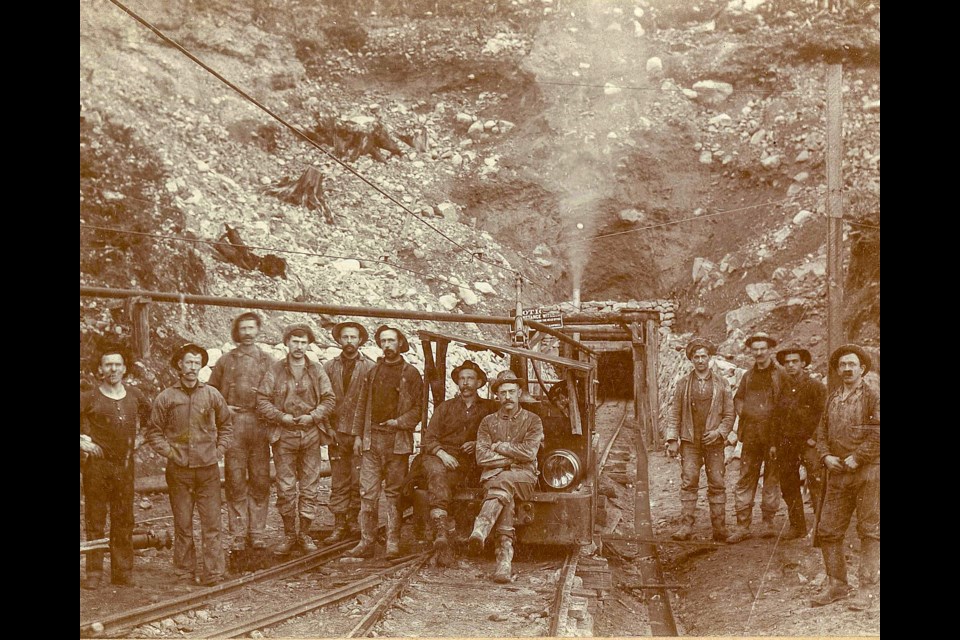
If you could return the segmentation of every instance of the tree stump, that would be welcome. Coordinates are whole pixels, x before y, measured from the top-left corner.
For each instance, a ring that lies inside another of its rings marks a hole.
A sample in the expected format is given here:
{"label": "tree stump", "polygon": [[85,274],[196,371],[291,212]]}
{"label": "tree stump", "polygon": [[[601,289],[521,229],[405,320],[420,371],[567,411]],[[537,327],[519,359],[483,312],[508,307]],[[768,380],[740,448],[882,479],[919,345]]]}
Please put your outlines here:
{"label": "tree stump", "polygon": [[314,211],[318,210],[322,212],[325,222],[329,224],[334,224],[333,214],[326,203],[323,194],[323,174],[313,166],[307,168],[299,179],[284,178],[275,186],[267,188],[265,192],[291,204],[302,206]]}

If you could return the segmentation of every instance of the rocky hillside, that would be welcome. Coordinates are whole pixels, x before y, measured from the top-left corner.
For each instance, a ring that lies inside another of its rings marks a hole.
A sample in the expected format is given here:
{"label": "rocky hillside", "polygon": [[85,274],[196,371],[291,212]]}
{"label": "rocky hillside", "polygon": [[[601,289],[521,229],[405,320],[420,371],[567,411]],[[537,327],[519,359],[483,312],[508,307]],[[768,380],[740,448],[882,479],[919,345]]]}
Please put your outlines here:
{"label": "rocky hillside", "polygon": [[[677,330],[706,332],[734,354],[742,333],[761,326],[812,349],[822,367],[824,352],[825,187],[824,160],[825,62],[844,63],[844,196],[847,225],[849,336],[879,345],[879,3],[840,14],[818,13],[812,3],[795,2],[466,0],[450,3],[360,0],[354,3],[202,0],[131,4],[131,8],[330,152],[319,151],[232,91],[107,1],[80,1],[81,284],[352,305],[506,314],[513,304],[514,270],[524,274],[524,304],[546,304],[568,299],[576,285],[586,300],[674,299]],[[229,310],[155,305],[152,324],[158,353],[185,337],[218,347],[228,334]],[[128,335],[130,328],[122,304],[84,299],[80,302],[81,356],[104,334]],[[266,341],[276,343],[281,324],[304,317],[269,313]],[[169,377],[161,357],[143,367]],[[307,191],[292,193],[302,176],[310,179]],[[338,319],[309,318],[319,329]],[[500,333],[470,325],[459,331]]]}

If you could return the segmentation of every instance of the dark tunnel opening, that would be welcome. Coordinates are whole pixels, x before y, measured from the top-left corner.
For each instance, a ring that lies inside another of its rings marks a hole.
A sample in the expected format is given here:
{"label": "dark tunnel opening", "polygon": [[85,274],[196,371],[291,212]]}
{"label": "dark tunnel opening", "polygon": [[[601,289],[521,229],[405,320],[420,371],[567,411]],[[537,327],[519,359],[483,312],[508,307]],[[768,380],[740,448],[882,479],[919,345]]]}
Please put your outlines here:
{"label": "dark tunnel opening", "polygon": [[631,351],[609,351],[600,353],[598,364],[599,399],[633,399],[633,360]]}

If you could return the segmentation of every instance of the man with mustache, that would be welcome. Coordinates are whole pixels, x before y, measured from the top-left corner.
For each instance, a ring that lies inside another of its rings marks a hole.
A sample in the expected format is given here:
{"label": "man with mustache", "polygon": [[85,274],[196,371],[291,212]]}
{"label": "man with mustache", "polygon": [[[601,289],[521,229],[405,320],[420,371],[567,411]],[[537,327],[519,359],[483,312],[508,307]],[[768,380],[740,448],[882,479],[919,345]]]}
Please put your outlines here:
{"label": "man with mustache", "polygon": [[414,468],[419,467],[426,480],[431,518],[435,530],[434,547],[437,551],[437,563],[442,566],[451,566],[454,560],[449,542],[455,537],[455,522],[448,514],[450,500],[453,493],[475,470],[475,448],[479,424],[483,418],[497,411],[499,405],[495,400],[479,397],[477,391],[487,383],[487,375],[474,361],[466,360],[452,371],[451,377],[457,384],[460,391],[458,395],[437,405],[429,423],[424,430],[421,445],[422,452],[414,462]]}
{"label": "man with mustache", "polygon": [[830,367],[838,372],[842,384],[828,396],[825,410],[818,428],[817,446],[826,474],[826,488],[815,539],[820,544],[828,581],[822,592],[810,602],[812,606],[823,606],[844,598],[849,594],[843,543],[853,512],[857,514],[857,531],[860,541],[859,587],[856,597],[848,603],[851,610],[866,610],[878,598],[880,573],[880,395],[878,390],[864,383],[863,376],[871,367],[871,359],[859,345],[847,344],[836,349],[830,357]]}
{"label": "man with mustache", "polygon": [[[87,541],[103,538],[108,510],[110,515],[111,583],[119,585],[130,585],[134,556],[132,542],[134,523],[134,445],[138,426],[145,429],[150,417],[150,404],[139,389],[125,386],[122,381],[126,370],[124,354],[116,346],[101,349],[98,361],[98,370],[101,380],[99,387],[80,394],[80,448],[87,456],[82,466],[85,501],[84,512]],[[104,551],[94,551],[86,555],[86,578],[82,586],[87,589],[97,589],[102,579]]]}
{"label": "man with mustache", "polygon": [[382,324],[375,332],[375,341],[384,354],[362,380],[354,432],[362,433],[362,454],[360,474],[361,509],[360,513],[361,541],[346,555],[365,558],[374,556],[378,521],[378,511],[382,485],[386,504],[387,526],[386,558],[400,557],[399,538],[401,524],[398,501],[402,484],[407,471],[409,456],[413,451],[413,432],[421,421],[423,380],[419,372],[401,356],[409,350],[408,340],[399,329]]}
{"label": "man with mustache", "polygon": [[[809,451],[816,451],[816,430],[823,412],[826,393],[825,385],[803,372],[811,362],[811,352],[801,348],[786,348],[777,352],[776,359],[784,368],[783,384],[772,422],[773,435],[782,496],[787,506],[790,528],[784,537],[788,539],[804,537],[808,533],[800,487],[799,466],[804,463],[807,467],[807,477],[812,486],[819,470],[805,461]],[[818,500],[820,495],[813,493],[814,500]]]}
{"label": "man with mustache", "polygon": [[[269,436],[276,468],[277,504],[284,526],[285,540],[274,550],[279,555],[289,554],[298,544],[306,553],[318,550],[308,531],[317,515],[321,458],[321,445],[328,441],[326,417],[334,410],[336,401],[330,381],[323,367],[306,356],[307,347],[317,341],[310,326],[295,323],[284,330],[284,342],[288,350],[287,357],[271,365],[261,381],[257,395],[258,416],[269,426]],[[297,534],[297,515],[300,528]]]}
{"label": "man with mustache", "polygon": [[221,495],[218,463],[232,443],[233,416],[225,400],[217,389],[199,381],[198,373],[208,362],[207,350],[193,343],[187,343],[175,351],[169,363],[179,372],[179,382],[163,391],[155,399],[145,440],[158,453],[167,459],[166,477],[174,520],[174,570],[178,579],[194,582],[196,571],[196,555],[193,534],[193,514],[195,506],[200,516],[202,542],[202,565],[199,577],[202,585],[212,585],[221,581],[225,572],[225,561],[221,544]]}
{"label": "man with mustache", "polygon": [[324,541],[331,544],[341,542],[351,534],[359,531],[358,516],[360,509],[359,482],[359,468],[362,449],[362,433],[356,430],[356,415],[359,405],[359,395],[363,378],[376,365],[373,361],[361,353],[359,349],[368,339],[367,330],[357,322],[348,321],[336,324],[331,333],[333,338],[342,348],[341,355],[324,363],[324,368],[331,382],[336,399],[336,408],[328,417],[332,441],[328,445],[331,468],[331,491],[328,505],[335,518],[333,531]]}
{"label": "man with mustache", "polygon": [[476,460],[481,469],[481,481],[485,494],[481,509],[475,520],[469,543],[474,552],[479,553],[492,529],[496,527],[496,555],[497,563],[493,579],[496,583],[507,583],[511,581],[513,551],[516,535],[514,525],[516,501],[532,499],[537,480],[537,455],[544,438],[542,422],[539,416],[522,408],[520,404],[521,389],[519,380],[513,371],[508,370],[500,373],[490,387],[499,399],[500,407],[496,413],[486,416],[481,422],[477,433]]}
{"label": "man with mustache", "polygon": [[248,539],[253,549],[265,549],[267,545],[265,532],[270,491],[269,463],[270,451],[266,430],[261,428],[256,411],[257,389],[263,376],[274,360],[255,344],[261,327],[261,316],[252,312],[244,312],[234,319],[231,332],[236,348],[222,356],[213,368],[208,384],[220,390],[234,415],[233,443],[225,455],[225,484],[232,551],[241,551],[246,548]]}

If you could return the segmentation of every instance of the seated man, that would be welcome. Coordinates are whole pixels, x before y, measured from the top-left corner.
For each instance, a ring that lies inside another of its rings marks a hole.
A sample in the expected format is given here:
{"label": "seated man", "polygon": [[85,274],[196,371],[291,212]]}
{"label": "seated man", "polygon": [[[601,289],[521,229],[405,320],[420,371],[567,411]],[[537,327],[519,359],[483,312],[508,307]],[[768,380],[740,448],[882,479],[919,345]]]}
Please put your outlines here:
{"label": "seated man", "polygon": [[460,394],[437,405],[423,436],[421,444],[422,452],[414,461],[408,483],[427,487],[431,519],[435,532],[434,544],[438,564],[449,566],[454,562],[448,542],[454,535],[455,523],[452,517],[448,517],[450,498],[475,470],[475,447],[478,427],[483,418],[497,411],[498,403],[492,399],[480,398],[476,392],[488,382],[485,372],[473,361],[467,360],[453,370],[450,377],[458,384]]}
{"label": "seated man", "polygon": [[499,583],[511,582],[511,566],[515,536],[514,521],[516,500],[528,500],[532,498],[537,480],[537,454],[544,438],[542,422],[538,416],[522,408],[519,403],[521,392],[519,380],[513,372],[508,370],[500,373],[491,386],[500,403],[499,411],[482,419],[477,433],[476,460],[481,469],[481,481],[484,492],[484,501],[468,542],[476,553],[481,550],[491,530],[496,524],[497,564],[493,579]]}

